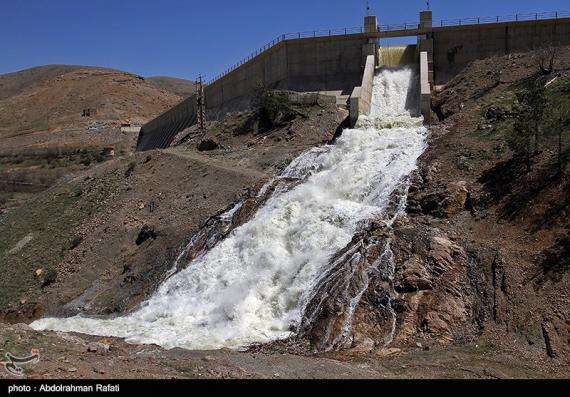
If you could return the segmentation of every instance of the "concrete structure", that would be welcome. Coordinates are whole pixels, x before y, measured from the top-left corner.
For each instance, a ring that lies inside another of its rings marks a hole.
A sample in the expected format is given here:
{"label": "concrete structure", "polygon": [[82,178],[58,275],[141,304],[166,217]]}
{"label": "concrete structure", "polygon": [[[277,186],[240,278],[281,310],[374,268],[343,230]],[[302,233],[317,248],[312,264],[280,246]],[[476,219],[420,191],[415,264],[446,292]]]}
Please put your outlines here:
{"label": "concrete structure", "polygon": [[428,53],[425,51],[420,51],[420,58],[419,62],[420,66],[420,111],[423,117],[425,123],[431,123],[431,87],[429,79]]}
{"label": "concrete structure", "polygon": [[[363,45],[370,44],[365,35],[355,35],[293,39],[280,42],[204,88],[208,119],[219,119],[229,112],[243,110],[249,108],[253,91],[259,84],[269,89],[273,89],[306,92],[311,91],[341,91],[346,94],[350,94],[355,86],[360,85],[363,71]],[[194,123],[196,119],[196,97],[192,96],[156,118],[142,127],[137,144],[137,150],[167,147],[178,132]]]}
{"label": "concrete structure", "polygon": [[[434,84],[443,84],[452,78],[473,60],[548,46],[570,45],[570,14],[558,14],[548,19],[543,19],[537,14],[534,20],[520,20],[518,15],[515,20],[506,21],[498,17],[496,21],[483,18],[453,21],[456,26],[433,26],[431,10],[420,13],[420,23],[416,25],[405,24],[378,28],[377,17],[366,17],[364,27],[355,33],[351,30],[325,32],[320,36],[315,32],[309,37],[305,35],[283,35],[243,62],[205,87],[207,117],[217,119],[230,111],[246,110],[251,102],[250,96],[256,86],[261,84],[270,89],[298,91],[340,91],[345,95],[351,92],[357,96],[350,100],[351,106],[358,106],[358,110],[352,110],[351,119],[366,109],[366,93],[353,87],[364,87],[363,74],[370,55],[374,55],[377,66],[377,39],[410,36],[417,37],[418,59],[423,52],[427,58],[427,79],[431,90]],[[167,147],[178,132],[194,123],[196,119],[196,97],[190,97],[142,127],[137,144],[138,150]],[[427,115],[427,90],[424,90],[424,115]]]}
{"label": "concrete structure", "polygon": [[355,125],[360,115],[368,115],[370,111],[370,107],[372,99],[373,83],[375,71],[375,55],[369,55],[366,60],[365,68],[363,74],[362,82],[360,86],[354,88],[350,100],[350,119],[351,125]]}
{"label": "concrete structure", "polygon": [[560,13],[550,14],[551,18],[541,19],[541,14],[526,14],[519,17],[527,20],[520,20],[518,15],[511,16],[513,20],[505,21],[503,17],[489,18],[472,18],[465,20],[447,21],[456,24],[455,26],[434,26],[431,20],[432,16],[431,11],[422,11],[420,15],[420,23],[416,29],[401,29],[385,31],[381,30],[371,36],[378,38],[388,38],[410,36],[417,36],[419,52],[426,51],[428,55],[428,64],[430,72],[430,82],[437,84],[444,84],[456,75],[472,61],[493,56],[526,51],[552,46],[570,45],[570,13]]}
{"label": "concrete structure", "polygon": [[472,61],[493,56],[526,51],[551,46],[570,45],[570,18],[562,19],[509,22],[481,25],[457,26],[452,27],[434,28],[429,36],[433,41],[434,80],[436,84],[444,84],[457,74]]}

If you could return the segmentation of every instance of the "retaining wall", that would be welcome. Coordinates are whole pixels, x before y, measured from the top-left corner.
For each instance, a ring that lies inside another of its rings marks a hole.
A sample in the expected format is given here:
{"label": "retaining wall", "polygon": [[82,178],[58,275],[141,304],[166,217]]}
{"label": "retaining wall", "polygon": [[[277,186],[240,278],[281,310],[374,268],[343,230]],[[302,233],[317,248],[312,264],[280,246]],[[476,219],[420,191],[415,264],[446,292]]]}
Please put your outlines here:
{"label": "retaining wall", "polygon": [[419,56],[420,72],[420,109],[421,113],[424,118],[425,123],[431,123],[431,89],[429,77],[428,54],[426,51],[422,51]]}
{"label": "retaining wall", "polygon": [[353,127],[355,125],[360,115],[369,115],[372,98],[373,84],[375,69],[375,55],[369,55],[366,59],[365,68],[363,73],[361,85],[354,88],[350,98],[350,122]]}

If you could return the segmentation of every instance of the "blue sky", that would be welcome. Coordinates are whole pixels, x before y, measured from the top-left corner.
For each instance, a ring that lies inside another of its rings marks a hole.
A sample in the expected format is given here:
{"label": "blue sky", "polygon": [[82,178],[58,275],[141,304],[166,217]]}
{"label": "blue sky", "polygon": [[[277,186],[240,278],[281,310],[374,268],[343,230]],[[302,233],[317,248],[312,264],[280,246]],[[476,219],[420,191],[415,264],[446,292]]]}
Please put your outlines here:
{"label": "blue sky", "polygon": [[[282,33],[323,29],[362,26],[366,0],[204,0],[200,1],[178,0],[2,0],[0,4],[0,74],[46,64],[73,64],[107,66],[147,76],[166,75],[192,79],[200,73],[212,77]],[[570,11],[569,0],[469,0],[430,0],[435,20],[454,18],[548,11]],[[418,11],[426,7],[425,0],[370,0],[372,13],[378,16],[382,24],[418,21]]]}

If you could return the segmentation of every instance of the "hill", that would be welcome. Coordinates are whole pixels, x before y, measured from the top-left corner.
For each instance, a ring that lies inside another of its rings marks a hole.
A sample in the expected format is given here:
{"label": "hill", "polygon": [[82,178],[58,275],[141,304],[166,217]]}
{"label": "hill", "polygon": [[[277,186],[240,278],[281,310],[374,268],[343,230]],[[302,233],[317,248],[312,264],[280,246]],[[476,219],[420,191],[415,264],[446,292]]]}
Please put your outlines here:
{"label": "hill", "polygon": [[182,100],[192,83],[185,80],[165,77],[148,79],[129,73],[108,68],[71,65],[46,65],[0,76],[0,191],[0,210],[6,206],[17,205],[34,194],[48,187],[61,176],[90,167],[93,163],[105,160],[101,153],[103,146],[113,146],[119,155],[132,151],[137,137],[136,131],[122,133],[120,124],[127,123],[141,125]]}
{"label": "hill", "polygon": [[[126,121],[136,124],[143,124],[182,99],[179,95],[146,80],[142,77],[133,74],[115,70],[102,68],[69,66],[47,66],[1,76],[3,97],[0,101],[0,136],[3,140],[0,150],[39,147],[54,144],[55,132],[57,132],[57,146],[83,146],[88,143],[93,144],[105,144],[121,138],[109,135],[109,130],[116,129],[120,123]],[[105,135],[93,139],[87,132],[101,132]]]}
{"label": "hill", "polygon": [[192,95],[195,91],[195,83],[194,81],[177,78],[173,77],[163,76],[146,77],[145,80],[153,85],[158,88],[164,89],[168,91],[176,94],[183,97],[187,97]]}

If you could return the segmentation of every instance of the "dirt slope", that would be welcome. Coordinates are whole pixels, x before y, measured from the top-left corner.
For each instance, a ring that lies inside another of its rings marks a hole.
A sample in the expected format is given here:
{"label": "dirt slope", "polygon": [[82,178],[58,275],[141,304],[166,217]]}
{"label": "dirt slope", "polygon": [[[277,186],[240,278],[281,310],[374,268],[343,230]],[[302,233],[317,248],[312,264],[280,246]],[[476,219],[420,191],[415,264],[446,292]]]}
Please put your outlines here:
{"label": "dirt slope", "polygon": [[[148,83],[141,77],[124,72],[94,68],[72,70],[53,77],[38,79],[24,85],[12,95],[0,100],[0,135],[3,139],[0,150],[47,145],[52,144],[56,134],[60,145],[67,146],[73,144],[79,145],[89,140],[83,138],[93,132],[103,132],[98,130],[118,128],[123,120],[138,124],[142,124],[179,101],[181,97]],[[77,134],[60,133],[67,129],[75,129]],[[85,109],[90,109],[90,116],[83,116]],[[15,76],[10,76],[15,80],[20,80]]]}

